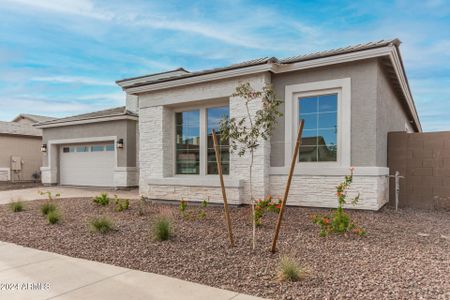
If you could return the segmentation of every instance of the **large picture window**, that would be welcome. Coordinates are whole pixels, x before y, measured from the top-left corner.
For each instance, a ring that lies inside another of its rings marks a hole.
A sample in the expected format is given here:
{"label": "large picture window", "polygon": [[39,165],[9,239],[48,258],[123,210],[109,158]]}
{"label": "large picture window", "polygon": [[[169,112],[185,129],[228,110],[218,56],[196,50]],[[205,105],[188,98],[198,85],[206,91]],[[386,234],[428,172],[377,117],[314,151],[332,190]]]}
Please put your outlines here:
{"label": "large picture window", "polygon": [[299,119],[305,119],[304,127],[302,139],[302,144],[300,148],[299,159],[300,162],[333,162],[337,161],[337,132],[338,128],[337,115],[337,94],[329,94],[317,96],[303,97],[298,99],[299,115]]}
{"label": "large picture window", "polygon": [[180,175],[211,175],[218,174],[212,135],[212,129],[216,130],[221,154],[223,175],[228,175],[230,171],[229,145],[228,141],[221,141],[221,134],[219,130],[220,120],[224,117],[229,117],[229,106],[225,106],[204,107],[197,109],[187,111],[175,112],[176,138],[176,143],[175,174]]}
{"label": "large picture window", "polygon": [[228,141],[222,141],[221,136],[219,130],[219,126],[220,120],[224,117],[229,117],[229,109],[227,105],[223,107],[216,107],[207,109],[207,174],[218,174],[217,165],[212,134],[212,129],[215,129],[217,137],[219,144],[219,148],[221,155],[222,167],[222,171],[224,175],[229,175],[229,145]]}
{"label": "large picture window", "polygon": [[176,174],[200,174],[200,110],[193,110],[191,111],[181,112],[177,112],[175,117],[176,121]]}

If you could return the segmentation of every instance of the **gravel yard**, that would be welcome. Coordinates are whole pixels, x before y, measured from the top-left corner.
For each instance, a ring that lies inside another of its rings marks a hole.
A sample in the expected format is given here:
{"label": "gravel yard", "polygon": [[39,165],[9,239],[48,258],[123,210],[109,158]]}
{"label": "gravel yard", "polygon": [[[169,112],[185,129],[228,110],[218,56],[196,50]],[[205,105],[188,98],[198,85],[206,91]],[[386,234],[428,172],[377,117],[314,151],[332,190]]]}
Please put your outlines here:
{"label": "gravel yard", "polygon": [[[379,212],[349,211],[356,223],[367,229],[368,237],[359,237],[355,235],[319,237],[319,228],[311,222],[311,214],[328,213],[325,209],[296,208],[288,207],[279,243],[279,252],[273,256],[268,250],[272,238],[275,215],[268,214],[263,220],[264,225],[258,228],[258,242],[256,252],[251,252],[251,229],[249,207],[232,208],[231,213],[236,243],[236,248],[229,248],[221,207],[206,207],[206,218],[199,220],[186,220],[179,215],[177,206],[147,203],[143,204],[138,200],[130,200],[130,209],[122,212],[113,212],[113,205],[103,207],[95,205],[90,198],[56,200],[63,218],[60,224],[48,225],[46,219],[40,215],[39,207],[44,201],[25,202],[25,211],[12,213],[7,205],[0,206],[0,240],[63,254],[161,274],[244,293],[276,299],[450,299],[450,213],[403,210],[397,213],[387,207]],[[288,283],[277,281],[276,269],[282,255],[288,255],[309,271],[307,277],[299,282]],[[161,213],[173,215],[175,235],[171,240],[164,242],[155,242],[150,235],[151,222]],[[103,235],[89,231],[88,222],[98,216],[108,216],[115,222],[116,231]],[[192,205],[187,209],[196,214],[200,208]]]}

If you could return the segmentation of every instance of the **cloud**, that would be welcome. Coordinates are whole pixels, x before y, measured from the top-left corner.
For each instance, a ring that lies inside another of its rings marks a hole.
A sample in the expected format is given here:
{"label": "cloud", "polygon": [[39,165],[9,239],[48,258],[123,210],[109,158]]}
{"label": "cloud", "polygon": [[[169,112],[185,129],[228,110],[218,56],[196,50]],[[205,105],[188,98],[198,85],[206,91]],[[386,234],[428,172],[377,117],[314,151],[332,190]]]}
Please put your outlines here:
{"label": "cloud", "polygon": [[31,81],[36,81],[54,83],[81,84],[86,85],[103,86],[115,86],[115,82],[111,80],[101,80],[93,78],[88,77],[72,76],[42,76],[40,77],[35,77],[31,78]]}

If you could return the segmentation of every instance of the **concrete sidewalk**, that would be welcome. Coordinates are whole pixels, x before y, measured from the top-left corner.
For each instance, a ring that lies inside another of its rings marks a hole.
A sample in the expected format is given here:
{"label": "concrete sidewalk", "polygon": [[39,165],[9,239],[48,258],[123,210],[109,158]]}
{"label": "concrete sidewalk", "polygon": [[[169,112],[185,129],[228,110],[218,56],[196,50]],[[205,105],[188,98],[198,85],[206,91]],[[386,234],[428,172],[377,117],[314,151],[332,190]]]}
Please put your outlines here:
{"label": "concrete sidewalk", "polygon": [[27,201],[32,200],[47,199],[47,195],[40,195],[39,191],[47,192],[48,191],[52,192],[53,195],[60,193],[62,198],[72,198],[89,197],[93,197],[105,192],[112,196],[117,194],[119,198],[135,199],[139,199],[138,189],[128,190],[119,190],[96,188],[87,188],[67,187],[56,186],[52,187],[44,187],[12,190],[0,191],[0,204],[4,204],[8,203],[13,200],[18,200]]}
{"label": "concrete sidewalk", "polygon": [[210,300],[214,299],[221,300],[257,300],[261,298],[246,295],[155,274],[128,269],[91,261],[79,259],[24,247],[9,243],[0,242],[0,299],[111,299],[140,299],[163,300]]}

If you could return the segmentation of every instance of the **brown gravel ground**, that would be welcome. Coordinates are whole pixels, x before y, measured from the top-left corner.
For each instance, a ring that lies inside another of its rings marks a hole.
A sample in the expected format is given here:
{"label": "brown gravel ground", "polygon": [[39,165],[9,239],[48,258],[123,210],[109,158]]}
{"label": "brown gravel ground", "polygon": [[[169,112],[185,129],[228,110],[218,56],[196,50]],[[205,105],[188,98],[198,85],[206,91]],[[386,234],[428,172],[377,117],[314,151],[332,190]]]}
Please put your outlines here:
{"label": "brown gravel ground", "polygon": [[[161,274],[217,287],[274,299],[450,299],[450,213],[404,210],[397,213],[387,207],[378,212],[350,211],[351,217],[368,231],[368,237],[346,236],[331,236],[324,238],[318,237],[318,228],[311,222],[310,215],[318,213],[328,213],[325,209],[296,208],[288,207],[279,243],[279,252],[272,256],[268,250],[273,232],[274,215],[267,215],[263,221],[265,225],[258,229],[258,248],[254,253],[250,249],[251,226],[248,207],[232,208],[231,213],[237,247],[229,249],[221,207],[208,207],[206,218],[202,220],[186,220],[180,217],[176,206],[172,205],[148,203],[142,204],[138,200],[130,202],[130,210],[123,212],[114,212],[112,206],[98,207],[87,198],[56,200],[64,219],[58,225],[49,225],[39,212],[40,201],[27,202],[25,212],[11,213],[6,205],[0,206],[0,240],[58,253]],[[280,258],[284,254],[296,259],[300,265],[308,270],[308,276],[301,281],[293,283],[278,282],[276,272]],[[151,223],[160,212],[173,215],[175,235],[170,241],[157,242],[152,239],[150,232]],[[90,232],[88,221],[99,215],[107,215],[115,222],[116,231],[103,235]],[[198,207],[189,206],[189,211],[198,212]],[[139,214],[141,204],[145,215]]]}
{"label": "brown gravel ground", "polygon": [[43,186],[42,185],[41,183],[29,182],[0,182],[0,191],[13,190],[30,188]]}

